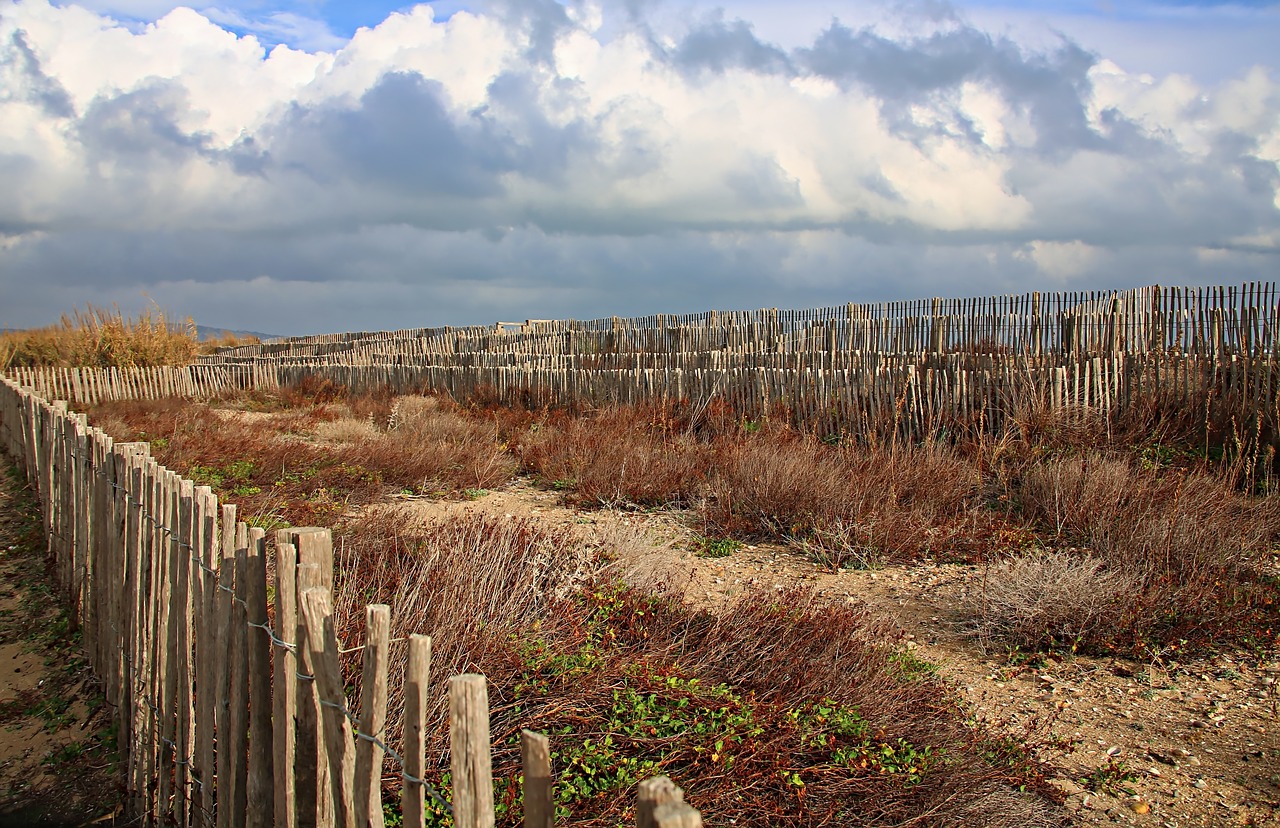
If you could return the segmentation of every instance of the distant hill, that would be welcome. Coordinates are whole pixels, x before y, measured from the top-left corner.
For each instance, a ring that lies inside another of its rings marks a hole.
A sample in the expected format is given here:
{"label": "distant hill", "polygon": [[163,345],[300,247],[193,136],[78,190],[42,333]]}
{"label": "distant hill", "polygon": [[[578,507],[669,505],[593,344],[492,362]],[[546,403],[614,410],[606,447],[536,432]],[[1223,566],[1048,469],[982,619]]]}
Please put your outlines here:
{"label": "distant hill", "polygon": [[203,341],[220,338],[228,333],[237,337],[255,337],[264,342],[270,339],[280,338],[279,335],[250,331],[219,328],[201,325],[196,325],[198,340]]}

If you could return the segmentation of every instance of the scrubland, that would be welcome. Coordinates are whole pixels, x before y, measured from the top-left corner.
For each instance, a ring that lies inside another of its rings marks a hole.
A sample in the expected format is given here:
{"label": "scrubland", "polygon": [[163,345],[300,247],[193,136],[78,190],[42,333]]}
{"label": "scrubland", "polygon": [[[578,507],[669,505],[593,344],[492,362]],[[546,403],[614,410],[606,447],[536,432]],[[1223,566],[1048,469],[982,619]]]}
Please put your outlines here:
{"label": "scrubland", "polygon": [[[340,386],[312,383],[277,394],[248,393],[204,403],[168,400],[108,404],[90,413],[116,439],[149,440],[155,457],[240,506],[240,517],[269,530],[289,525],[332,526],[339,549],[337,602],[344,641],[360,640],[365,603],[392,605],[395,637],[422,631],[434,636],[436,682],[460,671],[481,671],[490,679],[499,809],[509,822],[519,815],[518,732],[524,726],[552,735],[561,814],[583,824],[614,824],[629,817],[624,789],[650,774],[671,774],[715,823],[753,825],[1051,825],[1064,819],[1058,790],[1046,784],[1049,763],[1066,748],[1043,723],[982,722],[931,665],[903,646],[902,631],[864,605],[834,604],[798,584],[784,591],[748,590],[724,608],[698,606],[663,584],[638,586],[619,577],[608,541],[591,550],[533,517],[463,513],[426,522],[404,503],[419,499],[475,499],[524,475],[577,508],[669,513],[692,530],[701,554],[730,554],[742,543],[775,543],[830,569],[959,562],[984,566],[990,576],[957,608],[964,632],[985,650],[1023,661],[1041,654],[1093,653],[1150,662],[1190,658],[1226,646],[1268,650],[1277,642],[1275,543],[1280,513],[1268,476],[1206,444],[1192,422],[1154,406],[1103,429],[1081,412],[1028,412],[1008,433],[907,443],[799,434],[784,416],[749,422],[716,405],[625,406],[592,411],[520,409],[427,396],[353,395]],[[447,747],[438,729],[433,756]]]}

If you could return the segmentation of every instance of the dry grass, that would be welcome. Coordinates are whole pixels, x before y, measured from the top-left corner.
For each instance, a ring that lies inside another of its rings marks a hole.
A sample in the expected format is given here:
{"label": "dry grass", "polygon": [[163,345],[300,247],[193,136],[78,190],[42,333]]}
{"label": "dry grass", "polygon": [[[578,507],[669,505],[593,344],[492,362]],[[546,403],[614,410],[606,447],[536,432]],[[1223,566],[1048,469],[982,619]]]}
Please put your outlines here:
{"label": "dry grass", "polygon": [[690,503],[696,493],[712,459],[707,446],[677,428],[658,407],[615,407],[577,418],[556,417],[532,425],[520,439],[518,450],[523,466],[557,488],[572,492],[579,502],[601,506],[636,505],[680,506]]}
{"label": "dry grass", "polygon": [[834,448],[798,435],[757,435],[724,452],[711,477],[701,513],[722,533],[764,538],[784,538],[802,547],[822,563],[835,567],[847,565],[867,566],[925,558],[971,559],[993,549],[1022,542],[1020,531],[1001,514],[983,507],[983,477],[979,469],[950,449],[938,446],[868,449],[852,447]]}
{"label": "dry grass", "polygon": [[1105,570],[1102,560],[1081,554],[1060,551],[1034,553],[996,563],[986,571],[980,591],[969,595],[961,609],[973,619],[972,632],[985,649],[1002,648],[1034,651],[1046,648],[1075,650],[1082,642],[1094,640],[1120,617],[1123,605],[1140,587],[1139,582],[1123,572]]}
{"label": "dry grass", "polygon": [[1275,588],[1260,580],[1260,563],[1280,532],[1280,504],[1274,496],[1260,500],[1239,493],[1227,481],[1200,471],[1164,471],[1137,467],[1131,462],[1091,454],[1084,457],[1052,460],[1028,470],[1017,495],[1026,514],[1042,526],[1056,542],[1088,549],[1111,576],[1131,584],[1112,630],[1087,637],[1092,645],[1132,647],[1157,646],[1183,638],[1205,644],[1221,633],[1250,631],[1259,614],[1268,614]]}
{"label": "dry grass", "polygon": [[[95,408],[94,421],[117,440],[148,440],[156,457],[168,467],[180,469],[199,483],[213,486],[220,498],[240,505],[242,515],[261,518],[264,525],[332,525],[351,509],[381,500],[389,493],[406,491],[443,496],[463,496],[467,491],[495,487],[507,481],[516,470],[516,460],[495,438],[493,428],[442,410],[431,416],[411,416],[392,423],[391,414],[397,403],[394,398],[383,402],[351,400],[288,408],[273,400],[251,413],[176,400],[110,403]],[[421,402],[409,401],[406,408],[423,407]],[[377,420],[377,406],[386,410]],[[230,400],[211,404],[226,407]]]}
{"label": "dry grass", "polygon": [[[718,821],[746,826],[901,825],[916,820],[939,825],[1052,826],[1058,822],[1047,800],[1014,789],[1037,781],[1037,770],[1023,758],[991,765],[991,736],[965,725],[950,691],[897,646],[897,631],[860,608],[830,607],[811,592],[751,593],[722,614],[713,616],[600,578],[603,562],[557,534],[528,521],[505,521],[471,514],[421,526],[402,510],[376,510],[346,528],[338,558],[338,628],[347,644],[361,640],[365,602],[391,604],[394,638],[415,632],[433,635],[432,780],[446,771],[445,677],[464,670],[483,672],[489,680],[500,825],[518,824],[518,731],[526,726],[552,735],[562,820],[591,827],[633,822],[627,791],[641,777],[663,772],[677,778],[693,804]],[[349,680],[358,681],[357,655],[344,664]],[[402,689],[393,677],[390,708],[397,711]]]}
{"label": "dry grass", "polygon": [[201,350],[194,324],[190,319],[179,325],[169,322],[161,310],[148,311],[136,317],[125,317],[118,308],[106,309],[90,306],[85,310],[76,310],[62,317],[59,324],[44,328],[0,334],[0,370],[13,366],[69,366],[122,367],[185,364],[192,362]]}

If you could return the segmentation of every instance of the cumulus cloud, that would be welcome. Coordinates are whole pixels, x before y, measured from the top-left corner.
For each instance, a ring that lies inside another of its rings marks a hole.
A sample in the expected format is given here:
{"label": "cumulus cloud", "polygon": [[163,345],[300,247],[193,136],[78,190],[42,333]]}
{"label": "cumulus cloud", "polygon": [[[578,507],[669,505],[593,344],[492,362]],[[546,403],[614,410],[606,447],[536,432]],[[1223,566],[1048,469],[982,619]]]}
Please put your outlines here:
{"label": "cumulus cloud", "polygon": [[949,5],[918,4],[882,25],[827,20],[800,46],[783,47],[745,20],[714,10],[670,22],[649,4],[502,0],[443,18],[426,5],[400,11],[348,40],[304,48],[266,44],[224,12],[175,8],[149,23],[124,25],[87,8],[30,1],[0,5],[0,186],[13,195],[0,203],[0,286],[7,298],[0,325],[39,324],[77,300],[130,302],[144,292],[207,323],[280,331],[470,322],[533,316],[591,316],[751,305],[796,305],[1041,288],[1273,277],[1280,240],[1280,79],[1265,66],[1213,85],[1186,75],[1137,75],[1063,35],[1035,47],[979,27]]}

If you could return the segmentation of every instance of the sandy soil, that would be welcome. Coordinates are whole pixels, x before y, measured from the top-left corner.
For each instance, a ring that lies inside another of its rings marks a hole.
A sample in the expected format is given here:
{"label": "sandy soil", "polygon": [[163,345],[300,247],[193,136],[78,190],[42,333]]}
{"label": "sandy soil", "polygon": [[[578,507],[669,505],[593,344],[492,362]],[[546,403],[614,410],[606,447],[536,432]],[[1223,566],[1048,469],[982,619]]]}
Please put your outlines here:
{"label": "sandy soil", "polygon": [[9,472],[8,463],[0,471],[0,827],[114,825],[120,794],[112,763],[100,738],[109,726],[110,714],[78,649],[78,641],[62,633],[62,616],[47,576],[41,536],[37,534],[39,518]]}
{"label": "sandy soil", "polygon": [[822,569],[791,548],[769,545],[742,548],[721,559],[695,555],[697,536],[686,514],[568,509],[558,494],[519,481],[467,503],[406,498],[426,517],[458,510],[536,517],[618,555],[618,566],[631,581],[661,581],[682,591],[689,600],[711,607],[722,605],[752,586],[781,590],[799,581],[809,583],[833,601],[863,602],[895,619],[904,631],[908,646],[929,662],[968,699],[976,715],[1016,730],[1030,724],[1068,744],[1050,756],[1053,783],[1080,824],[1094,826],[1280,826],[1280,653],[1222,652],[1205,661],[1155,664],[1080,656],[1044,659],[1036,665],[1012,665],[1006,653],[986,653],[967,632],[959,608],[966,591],[982,589],[983,568],[965,565],[931,565],[837,572]]}

